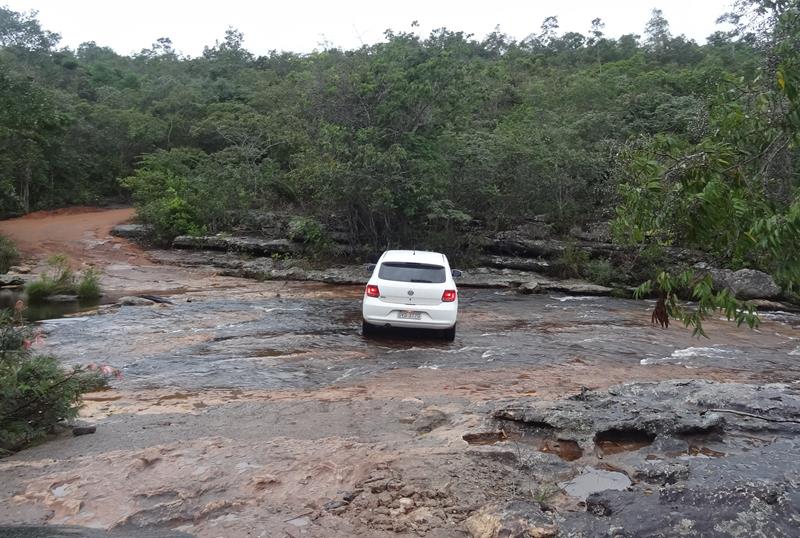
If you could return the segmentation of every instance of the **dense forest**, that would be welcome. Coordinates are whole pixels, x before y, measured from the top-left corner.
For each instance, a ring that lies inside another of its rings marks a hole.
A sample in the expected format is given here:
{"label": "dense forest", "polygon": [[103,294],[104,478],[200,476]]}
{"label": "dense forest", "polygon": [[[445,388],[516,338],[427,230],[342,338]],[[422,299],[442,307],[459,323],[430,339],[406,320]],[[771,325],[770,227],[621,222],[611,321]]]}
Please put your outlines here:
{"label": "dense forest", "polygon": [[306,235],[323,234],[332,224],[373,249],[416,242],[444,248],[465,241],[465,230],[502,230],[544,213],[561,229],[586,221],[614,219],[617,241],[638,244],[688,245],[709,251],[731,266],[753,265],[772,271],[785,281],[797,280],[800,251],[800,136],[800,27],[797,0],[739,0],[723,18],[729,24],[702,44],[671,34],[668,22],[657,9],[640,35],[605,36],[603,21],[595,19],[586,33],[560,32],[557,17],[549,17],[528,37],[518,42],[498,31],[482,39],[442,28],[423,38],[413,33],[387,31],[383,42],[353,50],[328,49],[306,54],[279,52],[257,57],[244,47],[242,34],[233,29],[198,57],[181,56],[166,37],[134,55],[126,56],[90,41],[73,50],[59,47],[59,35],[41,28],[34,13],[0,12],[0,217],[60,206],[134,200],[141,218],[154,226],[158,237],[234,230],[251,211],[284,210],[303,216]]}

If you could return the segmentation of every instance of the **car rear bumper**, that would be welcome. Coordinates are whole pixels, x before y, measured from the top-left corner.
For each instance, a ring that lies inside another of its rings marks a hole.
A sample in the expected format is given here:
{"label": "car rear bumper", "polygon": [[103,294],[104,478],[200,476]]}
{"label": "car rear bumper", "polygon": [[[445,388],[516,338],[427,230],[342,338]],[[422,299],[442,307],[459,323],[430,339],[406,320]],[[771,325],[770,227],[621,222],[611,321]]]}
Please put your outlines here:
{"label": "car rear bumper", "polygon": [[[384,326],[412,328],[446,329],[452,327],[457,322],[458,301],[436,305],[408,305],[387,303],[375,298],[364,297],[362,312],[364,321],[377,326]],[[399,318],[399,312],[419,312],[421,319],[417,320]]]}

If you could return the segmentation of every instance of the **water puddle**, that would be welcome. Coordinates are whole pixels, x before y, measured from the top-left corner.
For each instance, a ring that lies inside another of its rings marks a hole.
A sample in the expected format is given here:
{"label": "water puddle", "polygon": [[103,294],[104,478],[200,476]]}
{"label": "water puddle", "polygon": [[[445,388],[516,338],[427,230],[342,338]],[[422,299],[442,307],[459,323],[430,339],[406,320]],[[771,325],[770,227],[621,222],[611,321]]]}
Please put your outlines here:
{"label": "water puddle", "polygon": [[614,454],[625,452],[635,451],[650,445],[655,439],[655,435],[639,430],[621,430],[614,429],[602,432],[598,432],[595,436],[594,441],[597,448],[601,455]]}
{"label": "water puddle", "polygon": [[71,315],[90,310],[102,304],[113,303],[117,298],[105,297],[100,299],[88,300],[46,301],[30,304],[24,289],[14,288],[0,289],[0,309],[13,309],[18,300],[22,300],[26,307],[23,314],[26,320],[33,322],[45,320],[59,319]]}
{"label": "water puddle", "polygon": [[559,483],[559,487],[564,490],[567,494],[573,497],[585,500],[591,494],[607,490],[623,490],[631,485],[631,481],[627,475],[621,472],[598,469],[591,467],[586,467],[581,473],[571,480]]}
{"label": "water puddle", "polygon": [[530,446],[543,453],[554,454],[566,461],[575,461],[583,456],[583,451],[576,441],[556,438],[544,432],[525,432],[500,430],[488,432],[470,433],[461,436],[469,445],[492,445],[500,443],[521,444]]}

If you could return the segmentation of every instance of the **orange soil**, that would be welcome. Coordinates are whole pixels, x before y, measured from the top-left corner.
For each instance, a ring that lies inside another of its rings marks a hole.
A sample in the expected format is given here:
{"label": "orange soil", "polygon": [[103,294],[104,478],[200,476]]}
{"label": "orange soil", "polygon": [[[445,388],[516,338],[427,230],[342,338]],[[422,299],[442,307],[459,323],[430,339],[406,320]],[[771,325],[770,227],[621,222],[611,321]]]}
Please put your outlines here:
{"label": "orange soil", "polygon": [[108,234],[115,225],[131,221],[135,216],[134,208],[110,209],[83,207],[74,207],[49,211],[40,211],[18,218],[0,221],[0,234],[7,236],[15,242],[23,257],[40,261],[54,254],[65,254],[73,260],[95,265],[106,265],[114,262],[147,263],[143,250],[122,239],[112,237]]}

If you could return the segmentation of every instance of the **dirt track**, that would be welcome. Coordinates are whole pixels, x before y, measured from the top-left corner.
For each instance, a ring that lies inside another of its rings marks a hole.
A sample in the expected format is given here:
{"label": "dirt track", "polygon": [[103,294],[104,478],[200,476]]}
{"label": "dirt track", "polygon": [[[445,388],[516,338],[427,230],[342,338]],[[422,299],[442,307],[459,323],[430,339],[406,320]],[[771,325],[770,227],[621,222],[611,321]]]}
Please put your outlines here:
{"label": "dirt track", "polygon": [[0,221],[0,234],[5,235],[15,242],[23,257],[41,260],[53,254],[67,254],[74,262],[95,265],[106,265],[119,261],[138,263],[147,260],[142,250],[126,241],[111,237],[109,232],[113,226],[130,221],[135,217],[135,210],[131,208],[114,209],[108,210],[92,208],[70,208],[60,210],[35,212],[23,217]]}

